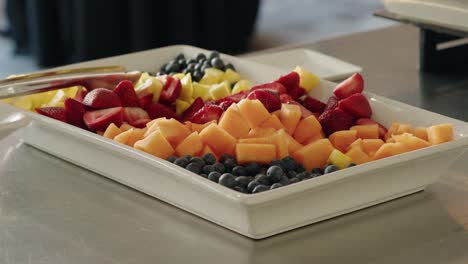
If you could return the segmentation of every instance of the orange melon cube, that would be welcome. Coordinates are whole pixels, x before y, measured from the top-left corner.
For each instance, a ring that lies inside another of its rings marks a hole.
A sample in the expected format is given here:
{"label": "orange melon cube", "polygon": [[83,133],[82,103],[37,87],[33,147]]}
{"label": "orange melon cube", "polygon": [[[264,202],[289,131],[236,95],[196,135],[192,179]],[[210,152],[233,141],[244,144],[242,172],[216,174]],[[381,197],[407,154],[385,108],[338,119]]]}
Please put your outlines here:
{"label": "orange melon cube", "polygon": [[181,156],[188,155],[195,156],[203,150],[204,146],[198,133],[199,132],[193,132],[187,137],[179,143],[179,145],[175,148],[175,152],[177,156]]}
{"label": "orange melon cube", "polygon": [[119,134],[122,133],[122,130],[113,123],[112,123],[107,127],[106,131],[103,134],[103,136],[107,138],[112,139]]}
{"label": "orange melon cube", "polygon": [[369,156],[373,156],[376,151],[385,143],[383,140],[379,139],[365,139],[363,140],[362,141],[362,150]]}
{"label": "orange melon cube", "polygon": [[276,149],[275,145],[271,144],[248,144],[240,143],[236,145],[236,157],[237,161],[241,164],[253,162],[262,163],[269,163],[276,158]]}
{"label": "orange melon cube", "polygon": [[396,142],[402,143],[408,150],[409,151],[427,147],[431,145],[430,143],[426,141],[414,136],[408,133],[404,133],[400,135],[392,135],[392,137],[395,141]]}
{"label": "orange melon cube", "polygon": [[136,142],[142,139],[143,139],[145,131],[146,130],[142,129],[135,128],[130,130],[132,131],[128,139],[125,144],[129,146],[133,147]]}
{"label": "orange melon cube", "polygon": [[385,140],[390,139],[392,135],[398,131],[399,123],[394,122],[394,124],[393,122],[389,128],[388,128],[387,132],[384,137]]}
{"label": "orange melon cube", "polygon": [[330,141],[327,139],[321,139],[305,146],[292,154],[292,157],[298,162],[304,165],[304,166],[308,171],[314,168],[323,167],[326,165],[329,157],[334,148]]}
{"label": "orange melon cube", "polygon": [[301,118],[302,114],[300,106],[292,104],[282,104],[280,115],[280,120],[283,125],[285,130],[288,134],[293,135],[294,132]]}
{"label": "orange melon cube", "polygon": [[357,137],[357,131],[355,130],[343,130],[341,131],[337,131],[331,134],[328,138],[335,148],[344,153],[345,153],[348,148],[352,143],[356,141]]}
{"label": "orange melon cube", "polygon": [[281,110],[277,110],[273,112],[270,114],[277,116],[279,119],[280,117]]}
{"label": "orange melon cube", "polygon": [[363,139],[359,138],[357,139],[352,143],[348,146],[347,150],[348,150],[355,147],[363,151],[363,147],[362,140]]}
{"label": "orange melon cube", "polygon": [[203,155],[210,153],[216,156],[217,160],[218,158],[215,152],[207,145],[205,145],[201,153],[201,156],[205,156]]}
{"label": "orange melon cube", "polygon": [[161,131],[158,130],[153,132],[141,140],[137,141],[134,145],[135,149],[141,150],[148,153],[160,158],[165,159],[174,154],[174,150],[169,142],[163,135]]}
{"label": "orange melon cube", "polygon": [[125,122],[120,126],[120,130],[123,132],[124,132],[132,128],[134,128],[134,127]]}
{"label": "orange melon cube", "polygon": [[212,124],[217,124],[217,121],[215,120],[213,120],[204,124],[200,124],[192,123],[191,127],[191,131],[193,132],[197,132],[200,133],[203,129]]}
{"label": "orange melon cube", "polygon": [[145,137],[146,136],[155,131],[160,130],[162,134],[169,142],[172,146],[176,146],[192,132],[189,129],[177,120],[172,118],[170,119],[162,118],[164,119],[157,119],[148,129],[145,133]]}
{"label": "orange melon cube", "polygon": [[405,152],[409,150],[401,143],[397,142],[395,143],[386,143],[382,145],[372,157],[372,160],[377,160],[388,157],[400,154]]}
{"label": "orange melon cube", "polygon": [[275,144],[276,148],[276,157],[277,159],[281,159],[285,157],[289,156],[288,141],[289,140],[285,137],[282,137],[277,134],[276,134],[272,137],[273,139],[273,143]]}
{"label": "orange melon cube", "polygon": [[192,131],[192,122],[188,121],[185,121],[184,123],[184,127],[185,125],[187,128],[188,129],[191,131]]}
{"label": "orange melon cube", "polygon": [[427,128],[425,127],[418,127],[414,129],[414,134],[413,132],[414,136],[415,136],[423,140],[428,141],[428,139]]}
{"label": "orange melon cube", "polygon": [[250,127],[246,120],[242,116],[237,109],[237,107],[232,106],[226,110],[221,117],[219,121],[219,126],[231,135],[236,138],[242,138],[246,137],[249,133]]}
{"label": "orange melon cube", "polygon": [[321,139],[325,138],[324,134],[322,132],[308,139],[303,142],[302,143],[302,144],[307,145],[320,139]]}
{"label": "orange melon cube", "polygon": [[452,124],[448,123],[446,124],[441,124],[432,126],[427,128],[428,139],[431,144],[438,144],[446,142],[451,141],[454,139],[454,129]]}
{"label": "orange melon cube", "polygon": [[249,138],[239,139],[238,142],[239,143],[258,144],[272,144],[273,142],[273,141],[272,137],[258,137],[254,138]]}
{"label": "orange melon cube", "polygon": [[409,124],[399,124],[397,131],[394,132],[396,133],[393,133],[398,135],[400,134],[407,133],[413,134],[413,129],[411,125]]}
{"label": "orange melon cube", "polygon": [[276,130],[278,130],[284,128],[284,127],[280,120],[278,116],[272,114],[267,120],[260,125],[260,127],[265,128],[273,128]]}
{"label": "orange melon cube", "polygon": [[379,137],[379,128],[377,124],[373,124],[369,125],[359,125],[353,126],[349,129],[357,131],[357,137],[363,139],[378,139]]}
{"label": "orange melon cube", "polygon": [[114,141],[118,142],[122,144],[127,144],[128,141],[133,132],[134,128],[132,128],[130,129],[125,131],[114,137]]}
{"label": "orange melon cube", "polygon": [[241,114],[243,117],[247,122],[248,123],[250,128],[255,128],[259,126],[264,122],[270,117],[270,113],[268,111],[260,101],[256,99],[257,100],[251,100],[245,99],[240,101],[237,105]]}
{"label": "orange melon cube", "polygon": [[317,135],[321,132],[322,128],[320,123],[314,115],[311,115],[299,121],[298,125],[295,129],[293,136],[298,142],[302,143],[308,139]]}
{"label": "orange melon cube", "polygon": [[201,140],[205,145],[209,145],[212,150],[218,155],[227,154],[234,154],[235,147],[237,142],[237,140],[223,129],[216,124],[211,124],[200,132],[200,136]]}
{"label": "orange melon cube", "polygon": [[280,129],[274,133],[273,137],[280,137],[285,138],[286,142],[287,140],[288,151],[289,153],[293,153],[302,148],[304,146],[298,142],[283,129]]}
{"label": "orange melon cube", "polygon": [[264,137],[272,136],[275,132],[276,130],[273,128],[268,128],[258,127],[253,129],[252,129],[248,132],[248,136],[249,138]]}
{"label": "orange melon cube", "polygon": [[351,147],[345,154],[352,159],[350,161],[356,164],[362,164],[370,161],[370,157],[358,147]]}

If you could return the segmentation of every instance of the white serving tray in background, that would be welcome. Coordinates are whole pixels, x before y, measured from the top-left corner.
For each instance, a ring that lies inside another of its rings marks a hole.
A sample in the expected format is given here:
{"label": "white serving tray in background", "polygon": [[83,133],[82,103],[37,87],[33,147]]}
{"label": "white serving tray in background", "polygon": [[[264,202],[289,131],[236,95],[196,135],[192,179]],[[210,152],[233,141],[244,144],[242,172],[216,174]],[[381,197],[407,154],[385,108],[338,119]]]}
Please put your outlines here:
{"label": "white serving tray in background", "polygon": [[[0,103],[0,113],[24,112],[32,119],[31,123],[17,134],[24,142],[54,155],[185,210],[219,225],[251,238],[260,239],[380,203],[422,190],[429,184],[435,181],[465,150],[468,144],[468,123],[446,117],[372,94],[366,92],[374,111],[374,118],[386,126],[395,121],[410,123],[416,126],[428,126],[432,124],[451,122],[455,125],[457,139],[451,142],[372,162],[332,173],[327,175],[258,194],[245,194],[229,189],[158,158],[87,131],[44,116],[19,110],[11,106]],[[109,65],[122,65],[130,69],[137,69],[147,71],[156,71],[162,64],[181,52],[191,56],[199,52],[207,51],[187,46],[174,46],[77,64],[66,67]],[[285,73],[276,69],[233,57],[222,55],[223,59],[233,63],[242,75],[257,83],[270,81]],[[323,80],[319,87],[313,90],[313,95],[324,101],[330,95],[334,84]]]}
{"label": "white serving tray in background", "polygon": [[243,58],[259,63],[276,67],[283,70],[285,72],[293,70],[298,65],[307,69],[323,79],[331,81],[337,81],[345,79],[354,73],[361,72],[363,68],[322,53],[307,49],[292,49],[276,52],[247,55]]}

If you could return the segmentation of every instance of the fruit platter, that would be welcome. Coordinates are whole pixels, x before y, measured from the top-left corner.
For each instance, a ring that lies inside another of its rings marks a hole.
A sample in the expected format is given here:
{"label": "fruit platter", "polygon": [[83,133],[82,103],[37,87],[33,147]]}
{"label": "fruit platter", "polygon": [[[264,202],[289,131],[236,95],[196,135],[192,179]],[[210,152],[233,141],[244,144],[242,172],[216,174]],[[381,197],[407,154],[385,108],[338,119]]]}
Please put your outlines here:
{"label": "fruit platter", "polygon": [[110,88],[87,89],[83,85],[3,100],[0,108],[10,111],[22,111],[34,120],[18,134],[28,144],[152,196],[246,236],[257,239],[263,238],[420,191],[435,180],[466,149],[468,128],[466,123],[365,92],[365,76],[357,73],[337,84],[325,81],[300,65],[288,72],[215,52],[184,46],[174,46],[73,65],[67,67],[118,65],[143,72],[137,81],[124,80]]}

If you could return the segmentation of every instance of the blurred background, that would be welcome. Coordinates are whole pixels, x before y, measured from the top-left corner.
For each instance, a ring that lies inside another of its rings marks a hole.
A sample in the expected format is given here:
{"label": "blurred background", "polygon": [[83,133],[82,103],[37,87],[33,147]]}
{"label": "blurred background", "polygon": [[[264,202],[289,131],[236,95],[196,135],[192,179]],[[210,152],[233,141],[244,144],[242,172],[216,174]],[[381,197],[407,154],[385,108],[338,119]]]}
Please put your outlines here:
{"label": "blurred background", "polygon": [[343,34],[369,30],[392,25],[392,22],[372,16],[372,12],[382,7],[381,0],[332,0],[328,1],[314,0],[296,0],[292,1],[276,0],[243,0],[231,1],[185,0],[160,1],[144,0],[101,0],[97,1],[85,0],[0,0],[0,76],[4,77],[11,74],[29,72],[44,68],[175,44],[187,44],[232,54],[237,54],[261,50],[294,43],[317,40]]}

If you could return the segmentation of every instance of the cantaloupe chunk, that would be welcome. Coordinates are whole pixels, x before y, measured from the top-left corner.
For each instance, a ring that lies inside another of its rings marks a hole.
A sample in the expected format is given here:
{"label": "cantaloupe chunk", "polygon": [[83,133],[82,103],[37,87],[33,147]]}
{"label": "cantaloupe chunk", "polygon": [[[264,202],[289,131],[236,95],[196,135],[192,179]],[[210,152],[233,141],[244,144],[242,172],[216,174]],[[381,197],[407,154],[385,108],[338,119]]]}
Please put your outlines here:
{"label": "cantaloupe chunk", "polygon": [[160,158],[165,159],[174,154],[174,150],[169,142],[163,135],[161,131],[158,130],[153,132],[141,140],[137,141],[134,145],[135,148],[143,151],[153,155]]}
{"label": "cantaloupe chunk", "polygon": [[284,128],[284,127],[279,118],[279,117],[273,114],[271,114],[269,118],[264,122],[260,125],[260,127],[265,128],[273,128],[276,130],[278,130]]}
{"label": "cantaloupe chunk", "polygon": [[359,138],[357,139],[352,143],[348,146],[347,150],[351,149],[352,148],[357,148],[361,150],[362,151],[363,151],[363,147],[362,140],[363,139]]}
{"label": "cantaloupe chunk", "polygon": [[337,131],[331,134],[329,137],[330,142],[332,143],[335,148],[342,152],[346,152],[346,151],[351,144],[356,141],[357,137],[357,131],[355,130],[340,130],[342,131]]}
{"label": "cantaloupe chunk", "polygon": [[296,128],[301,118],[302,114],[300,106],[292,104],[282,104],[280,115],[280,120],[283,125],[285,130],[289,135],[293,135]]}
{"label": "cantaloupe chunk", "polygon": [[277,116],[279,119],[280,117],[281,110],[277,110],[273,112],[270,114]]}
{"label": "cantaloupe chunk", "polygon": [[448,123],[444,124],[441,124],[432,126],[427,128],[428,139],[431,144],[438,144],[446,142],[451,141],[454,139],[454,129],[452,124]]}
{"label": "cantaloupe chunk", "polygon": [[250,126],[249,125],[239,112],[236,105],[233,105],[224,112],[219,121],[219,126],[231,135],[236,138],[243,138],[247,136],[250,130]]}
{"label": "cantaloupe chunk", "polygon": [[255,144],[273,144],[274,141],[272,137],[257,137],[255,138],[248,138],[240,139],[239,138],[238,143]]}
{"label": "cantaloupe chunk", "polygon": [[128,141],[133,132],[134,128],[132,128],[130,129],[125,131],[114,137],[114,141],[118,142],[122,144],[127,144]]}
{"label": "cantaloupe chunk", "polygon": [[322,139],[326,137],[324,135],[322,131],[321,133],[317,134],[314,136],[313,137],[309,138],[303,142],[302,143],[303,145],[307,145],[320,139]]}
{"label": "cantaloupe chunk", "polygon": [[217,160],[218,158],[216,154],[208,145],[204,145],[204,147],[201,153],[201,156],[205,156],[203,155],[210,153],[216,156]]}
{"label": "cantaloupe chunk", "polygon": [[191,128],[192,128],[191,130],[192,132],[196,132],[200,133],[203,129],[212,124],[217,124],[217,121],[216,120],[212,120],[212,121],[202,124],[192,123]]}
{"label": "cantaloupe chunk", "polygon": [[125,144],[129,146],[133,147],[136,142],[144,138],[145,129],[141,129],[135,128],[130,130],[132,131],[130,135],[130,136]]}
{"label": "cantaloupe chunk", "polygon": [[311,115],[299,121],[298,125],[295,129],[293,136],[299,143],[302,143],[308,139],[315,136],[321,132],[322,128],[320,123],[314,115]]}
{"label": "cantaloupe chunk", "polygon": [[331,153],[328,159],[328,162],[336,166],[340,169],[344,169],[344,168],[348,167],[352,160],[351,159],[351,158],[340,151],[336,149],[334,149]]}
{"label": "cantaloupe chunk", "polygon": [[113,123],[112,123],[107,127],[106,131],[103,134],[103,136],[107,138],[112,139],[119,134],[122,133],[122,130]]}
{"label": "cantaloupe chunk", "polygon": [[320,168],[325,166],[331,153],[335,149],[331,143],[328,139],[321,139],[314,142],[303,147],[296,152],[292,153],[292,157],[298,162],[304,165],[304,167],[308,170],[315,168]]}
{"label": "cantaloupe chunk", "polygon": [[188,128],[191,132],[192,130],[192,122],[188,121],[186,121],[182,124],[185,124],[183,125],[187,127],[187,130]]}
{"label": "cantaloupe chunk", "polygon": [[352,162],[356,164],[362,164],[370,161],[370,157],[358,147],[351,147],[345,154],[349,157],[350,157]]}
{"label": "cantaloupe chunk", "polygon": [[395,143],[396,141],[391,137],[389,138],[384,142],[389,143]]}
{"label": "cantaloupe chunk", "polygon": [[298,142],[283,129],[280,129],[274,133],[273,137],[283,137],[287,142],[288,149],[289,153],[293,153],[302,148],[304,146]]}
{"label": "cantaloupe chunk", "polygon": [[265,164],[271,163],[272,160],[276,159],[276,149],[275,145],[271,144],[248,144],[240,143],[236,145],[236,158],[239,164],[243,164],[251,162],[262,163],[267,163]]}
{"label": "cantaloupe chunk", "polygon": [[425,127],[418,127],[414,129],[414,134],[413,132],[414,136],[415,136],[423,140],[428,141],[428,139],[427,128]]}
{"label": "cantaloupe chunk", "polygon": [[264,137],[272,136],[275,132],[276,130],[273,128],[268,128],[270,127],[265,128],[261,127],[257,127],[257,128],[252,129],[248,132],[248,136],[249,138]]}
{"label": "cantaloupe chunk", "polygon": [[401,143],[397,142],[395,143],[386,143],[382,145],[372,157],[372,160],[377,160],[388,157],[400,154],[408,151],[408,149]]}
{"label": "cantaloupe chunk", "polygon": [[397,130],[396,130],[394,134],[400,135],[398,134],[408,133],[412,134],[413,133],[413,129],[411,125],[410,124],[406,124],[400,123]]}
{"label": "cantaloupe chunk", "polygon": [[379,137],[379,128],[377,124],[373,124],[369,125],[359,125],[353,126],[349,129],[357,131],[357,136],[358,138],[367,139],[378,139]]}
{"label": "cantaloupe chunk", "polygon": [[404,133],[400,135],[392,135],[392,137],[395,141],[396,142],[402,143],[408,150],[409,151],[427,147],[431,145],[430,143],[426,141],[414,136],[408,133]]}
{"label": "cantaloupe chunk", "polygon": [[160,130],[162,134],[169,142],[172,146],[176,146],[192,132],[189,129],[177,120],[173,118],[169,119],[163,118],[165,119],[159,119],[151,125],[145,133],[145,137],[154,131]]}
{"label": "cantaloupe chunk", "polygon": [[365,139],[363,140],[362,141],[362,150],[369,156],[373,156],[376,151],[384,144],[384,141],[380,139]]}
{"label": "cantaloupe chunk", "polygon": [[276,147],[276,157],[277,159],[281,159],[285,157],[289,156],[289,150],[288,145],[289,143],[288,138],[279,136],[279,134],[275,134],[272,138],[273,138],[273,141]]}
{"label": "cantaloupe chunk", "polygon": [[175,152],[177,156],[181,156],[188,155],[195,156],[198,154],[203,150],[204,146],[198,133],[199,132],[192,132],[192,133],[179,143],[179,145],[175,148]]}
{"label": "cantaloupe chunk", "polygon": [[243,117],[247,122],[249,124],[250,128],[254,128],[258,127],[270,117],[270,113],[268,111],[261,102],[262,101],[256,100],[242,100],[237,104],[240,112]]}
{"label": "cantaloupe chunk", "polygon": [[398,129],[399,125],[400,124],[395,122],[393,123],[392,123],[388,129],[386,135],[385,133],[384,139],[385,141],[390,138],[391,138],[391,137]]}
{"label": "cantaloupe chunk", "polygon": [[200,132],[200,137],[202,141],[205,145],[209,145],[212,150],[218,155],[227,154],[234,154],[235,147],[237,140],[223,129],[216,124],[211,124]]}
{"label": "cantaloupe chunk", "polygon": [[125,122],[120,126],[120,130],[123,132],[124,132],[132,128],[134,128],[134,127]]}

